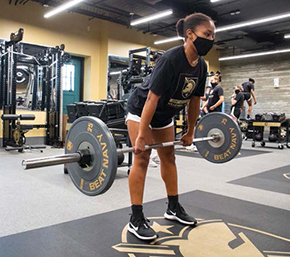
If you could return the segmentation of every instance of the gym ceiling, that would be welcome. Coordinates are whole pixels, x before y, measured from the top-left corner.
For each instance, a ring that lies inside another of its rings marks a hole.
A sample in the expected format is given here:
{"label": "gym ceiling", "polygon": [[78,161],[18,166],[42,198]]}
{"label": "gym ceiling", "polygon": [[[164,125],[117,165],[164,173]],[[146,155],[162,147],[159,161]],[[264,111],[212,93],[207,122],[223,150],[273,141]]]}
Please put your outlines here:
{"label": "gym ceiling", "polygon": [[[69,11],[85,15],[90,19],[98,18],[120,24],[130,27],[130,21],[147,16],[164,10],[173,9],[173,15],[148,23],[137,25],[136,28],[144,33],[155,35],[161,35],[167,37],[176,37],[175,26],[178,19],[194,12],[202,12],[212,17],[216,22],[217,28],[238,23],[276,16],[283,14],[290,14],[290,0],[223,0],[211,3],[211,0],[86,0]],[[285,18],[265,23],[253,25],[222,32],[218,32],[216,36],[216,47],[227,50],[232,49],[237,50],[241,53],[246,53],[267,50],[275,50],[288,47],[290,46],[290,39],[285,39],[284,34],[290,34],[290,16]],[[65,2],[64,0],[7,0],[12,5],[29,5],[29,2],[37,2],[45,7],[52,6],[56,7]]]}

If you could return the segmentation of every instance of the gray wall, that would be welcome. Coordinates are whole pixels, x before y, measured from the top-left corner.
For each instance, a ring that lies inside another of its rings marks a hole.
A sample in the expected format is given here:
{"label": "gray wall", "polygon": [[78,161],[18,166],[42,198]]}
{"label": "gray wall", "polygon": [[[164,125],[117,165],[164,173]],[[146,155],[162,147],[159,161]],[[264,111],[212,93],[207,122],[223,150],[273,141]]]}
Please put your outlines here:
{"label": "gray wall", "polygon": [[[273,55],[261,57],[257,57],[220,62],[221,66],[222,80],[221,84],[224,89],[225,101],[229,102],[233,91],[233,87],[246,81],[251,77],[255,79],[255,95],[258,103],[253,107],[252,116],[256,113],[261,112],[285,112],[287,118],[290,118],[290,54],[285,54]],[[280,86],[278,89],[274,88],[274,78],[279,78]]]}

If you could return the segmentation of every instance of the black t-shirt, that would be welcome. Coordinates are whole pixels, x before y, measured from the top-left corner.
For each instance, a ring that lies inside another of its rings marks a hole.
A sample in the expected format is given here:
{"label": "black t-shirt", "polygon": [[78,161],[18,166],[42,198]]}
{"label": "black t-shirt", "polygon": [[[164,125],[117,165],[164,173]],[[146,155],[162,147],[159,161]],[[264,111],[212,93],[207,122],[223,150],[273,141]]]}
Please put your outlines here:
{"label": "black t-shirt", "polygon": [[235,98],[233,99],[237,101],[236,104],[232,105],[236,108],[241,108],[242,105],[244,100],[244,96],[242,92],[238,92],[240,93],[236,94]]}
{"label": "black t-shirt", "polygon": [[198,64],[194,67],[190,66],[186,57],[183,46],[178,46],[166,51],[158,60],[149,80],[146,80],[141,86],[136,88],[132,93],[128,101],[127,106],[129,112],[136,115],[141,116],[142,110],[148,95],[149,90],[150,90],[157,95],[161,96],[158,102],[156,110],[152,120],[157,124],[163,124],[170,120],[184,108],[193,96],[204,96],[207,69],[207,65],[203,59],[199,57]]}
{"label": "black t-shirt", "polygon": [[249,82],[246,82],[242,84],[243,90],[244,88],[243,92],[249,92],[250,93],[253,88],[254,91],[254,84],[253,84]]}
{"label": "black t-shirt", "polygon": [[[212,89],[211,89],[209,94],[208,105],[207,104],[208,111],[210,107],[214,105],[219,101],[221,95],[222,97],[223,93],[223,90],[221,86],[218,85],[216,86]],[[221,112],[222,110],[222,104],[221,104],[215,108],[215,111],[217,111]]]}

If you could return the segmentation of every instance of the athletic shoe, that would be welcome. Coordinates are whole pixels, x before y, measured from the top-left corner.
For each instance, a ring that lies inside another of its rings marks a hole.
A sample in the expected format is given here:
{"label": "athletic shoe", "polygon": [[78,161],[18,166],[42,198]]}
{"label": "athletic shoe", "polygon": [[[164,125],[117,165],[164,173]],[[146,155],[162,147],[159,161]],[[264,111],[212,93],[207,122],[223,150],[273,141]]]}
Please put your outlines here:
{"label": "athletic shoe", "polygon": [[198,152],[198,151],[197,147],[193,144],[189,145],[191,146],[187,146],[185,147],[186,149],[191,151],[192,152]]}
{"label": "athletic shoe", "polygon": [[175,220],[183,224],[188,225],[196,225],[197,223],[197,221],[192,217],[188,215],[182,206],[178,203],[177,207],[175,210],[168,208],[164,215],[165,218],[171,220]]}
{"label": "athletic shoe", "polygon": [[158,166],[160,164],[160,160],[158,155],[153,157],[152,156],[152,161],[156,163]]}
{"label": "athletic shoe", "polygon": [[154,168],[158,167],[158,165],[154,160],[150,158],[149,162],[148,167]]}
{"label": "athletic shoe", "polygon": [[138,218],[134,218],[132,214],[130,221],[128,225],[128,231],[133,234],[138,238],[142,240],[152,240],[157,238],[157,233],[152,229],[148,223],[149,222],[151,222],[146,218],[143,215]]}

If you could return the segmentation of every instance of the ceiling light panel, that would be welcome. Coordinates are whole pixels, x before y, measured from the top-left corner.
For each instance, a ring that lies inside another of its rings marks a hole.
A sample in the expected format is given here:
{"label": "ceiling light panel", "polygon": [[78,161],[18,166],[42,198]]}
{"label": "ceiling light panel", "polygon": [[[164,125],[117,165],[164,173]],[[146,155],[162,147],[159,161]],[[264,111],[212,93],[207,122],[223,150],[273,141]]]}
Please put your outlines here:
{"label": "ceiling light panel", "polygon": [[147,23],[147,22],[159,19],[173,14],[173,10],[169,9],[171,10],[162,11],[164,12],[159,12],[155,14],[149,16],[134,20],[130,23],[131,26],[135,26],[143,23]]}

